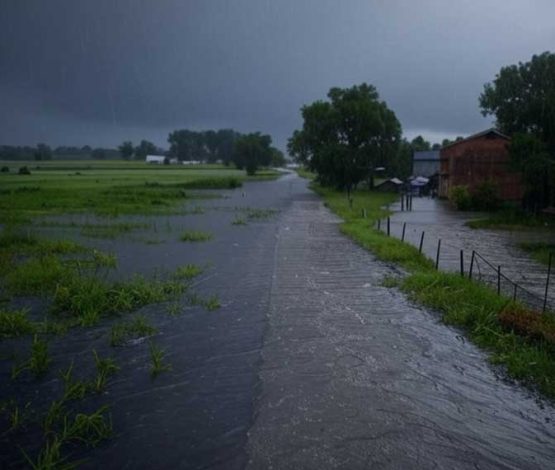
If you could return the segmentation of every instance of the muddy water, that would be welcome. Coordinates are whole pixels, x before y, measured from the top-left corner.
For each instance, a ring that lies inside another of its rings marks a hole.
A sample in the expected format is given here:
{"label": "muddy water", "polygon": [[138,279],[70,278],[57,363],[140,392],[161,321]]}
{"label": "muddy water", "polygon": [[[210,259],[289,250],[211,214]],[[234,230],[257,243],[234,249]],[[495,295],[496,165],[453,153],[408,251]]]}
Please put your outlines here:
{"label": "muddy water", "polygon": [[[273,182],[247,183],[243,189],[220,192],[226,198],[203,201],[204,213],[157,218],[156,236],[149,232],[141,235],[158,238],[160,243],[146,244],[135,236],[111,240],[86,240],[89,245],[117,253],[119,261],[118,276],[127,277],[138,271],[148,275],[189,263],[208,266],[194,288],[199,294],[219,296],[223,308],[212,312],[182,304],[180,316],[167,316],[167,305],[152,305],[141,311],[161,331],[153,340],[166,350],[172,370],[151,381],[147,344],[143,342],[116,349],[108,347],[109,325],[72,333],[50,345],[54,360],[51,373],[41,385],[29,379],[22,402],[32,399],[35,407],[44,408],[61,390],[57,371],[74,359],[83,365],[76,374],[85,379],[93,373],[92,347],[102,356],[112,355],[121,368],[102,395],[89,398],[84,405],[91,411],[103,404],[110,404],[115,437],[96,448],[72,455],[87,459],[84,468],[343,468],[515,468],[549,468],[555,457],[554,411],[517,386],[505,383],[487,363],[485,356],[453,330],[440,324],[435,315],[409,304],[398,292],[379,286],[384,276],[395,272],[340,235],[337,221],[297,176],[290,175]],[[241,226],[232,225],[239,206],[278,209],[278,215]],[[9,378],[10,361],[0,361],[1,397],[24,393]],[[215,236],[207,243],[188,244],[177,241],[181,230],[208,230]],[[0,454],[6,467],[17,467],[22,463],[9,438],[0,438]],[[36,436],[29,434],[23,446],[31,449]],[[12,346],[3,341],[0,352]]]}
{"label": "muddy water", "polygon": [[555,411],[550,406],[540,404],[523,389],[503,381],[487,363],[485,355],[463,339],[458,332],[439,323],[437,316],[408,303],[397,291],[380,287],[381,279],[395,272],[340,235],[336,219],[314,199],[294,202],[282,219],[276,251],[276,264],[261,363],[261,392],[257,400],[255,421],[249,432],[249,469],[332,468],[356,469],[371,468],[552,468],[555,457]]}
{"label": "muddy water", "polygon": [[[484,215],[477,213],[463,213],[452,210],[446,202],[427,198],[413,198],[413,211],[401,212],[399,203],[391,206],[394,213],[391,218],[391,234],[398,238],[402,238],[402,226],[406,223],[405,241],[419,247],[421,235],[425,231],[423,251],[430,259],[436,260],[438,242],[441,238],[439,269],[460,272],[460,250],[463,250],[464,270],[468,274],[472,250],[478,251],[492,266],[477,257],[473,270],[473,276],[491,284],[496,288],[497,278],[497,266],[501,266],[501,273],[531,293],[517,289],[517,297],[536,308],[542,308],[547,276],[547,267],[535,261],[525,252],[517,247],[521,242],[541,242],[554,243],[555,239],[551,233],[544,231],[474,230],[466,226],[464,222]],[[548,287],[548,305],[555,312],[555,282],[551,282]],[[506,295],[514,296],[514,285],[502,278],[501,288]],[[382,222],[382,230],[387,225]]]}

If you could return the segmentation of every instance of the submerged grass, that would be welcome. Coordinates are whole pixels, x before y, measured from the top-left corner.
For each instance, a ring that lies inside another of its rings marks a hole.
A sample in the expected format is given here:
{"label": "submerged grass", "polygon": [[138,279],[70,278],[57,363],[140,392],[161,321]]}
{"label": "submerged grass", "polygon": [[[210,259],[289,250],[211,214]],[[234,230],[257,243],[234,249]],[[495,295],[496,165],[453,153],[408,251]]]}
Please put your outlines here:
{"label": "submerged grass", "polygon": [[189,230],[191,231],[186,231],[181,234],[180,240],[186,242],[201,242],[210,240],[213,235],[208,232],[202,231],[197,231]]}
{"label": "submerged grass", "polygon": [[514,208],[509,208],[494,212],[483,218],[467,221],[466,225],[474,229],[488,229],[511,230],[525,230],[533,228],[538,229],[540,228],[553,230],[555,227],[555,222],[553,218],[547,215],[535,214]]}
{"label": "submerged grass", "polygon": [[[323,197],[326,204],[337,214],[343,218],[342,231],[374,254],[380,259],[400,265],[408,272],[403,279],[384,279],[384,285],[392,287],[399,287],[415,301],[441,312],[443,321],[463,329],[475,343],[491,352],[491,362],[504,366],[509,376],[537,389],[546,396],[555,399],[555,322],[538,320],[541,315],[530,311],[506,298],[498,296],[494,291],[459,275],[435,271],[432,261],[422,255],[413,247],[373,229],[375,220],[386,216],[387,212],[383,207],[394,200],[394,195],[364,191],[355,193],[352,207],[343,193],[314,185],[313,189]],[[527,318],[525,329],[522,325],[522,318]],[[523,311],[527,311],[528,318],[523,315]]]}
{"label": "submerged grass", "polygon": [[111,346],[121,346],[133,339],[148,337],[156,334],[158,330],[148,323],[147,319],[141,315],[137,315],[136,317],[129,321],[115,323],[111,328],[110,341]]}
{"label": "submerged grass", "polygon": [[149,348],[151,364],[151,369],[150,367],[151,374],[151,378],[153,379],[163,372],[172,370],[171,364],[164,362],[165,356],[165,351],[151,341],[149,344]]}
{"label": "submerged grass", "polygon": [[27,316],[27,312],[24,310],[12,310],[0,309],[0,339],[11,338],[31,334],[37,331],[38,325],[34,322],[30,321]]}
{"label": "submerged grass", "polygon": [[555,253],[555,244],[544,243],[538,242],[528,242],[524,243],[520,243],[518,246],[522,249],[527,252],[537,261],[548,266],[550,254]]}

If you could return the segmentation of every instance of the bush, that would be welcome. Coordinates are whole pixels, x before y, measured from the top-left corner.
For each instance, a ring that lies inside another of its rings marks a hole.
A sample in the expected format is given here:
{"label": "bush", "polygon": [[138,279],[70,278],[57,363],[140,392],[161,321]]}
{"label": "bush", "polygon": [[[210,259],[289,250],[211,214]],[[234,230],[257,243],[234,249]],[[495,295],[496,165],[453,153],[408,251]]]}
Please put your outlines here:
{"label": "bush", "polygon": [[9,168],[10,167],[4,166],[0,169],[0,172],[4,173],[8,173],[10,171]]}
{"label": "bush", "polygon": [[31,175],[31,171],[29,170],[27,166],[24,166],[19,168],[18,173],[20,175]]}
{"label": "bush", "polygon": [[474,209],[486,211],[491,211],[499,209],[501,202],[498,195],[497,185],[491,181],[483,181],[476,186],[472,194],[472,206]]}
{"label": "bush", "polygon": [[454,206],[458,210],[465,211],[471,209],[473,204],[472,196],[471,196],[467,186],[461,185],[451,187],[448,196],[450,201]]}

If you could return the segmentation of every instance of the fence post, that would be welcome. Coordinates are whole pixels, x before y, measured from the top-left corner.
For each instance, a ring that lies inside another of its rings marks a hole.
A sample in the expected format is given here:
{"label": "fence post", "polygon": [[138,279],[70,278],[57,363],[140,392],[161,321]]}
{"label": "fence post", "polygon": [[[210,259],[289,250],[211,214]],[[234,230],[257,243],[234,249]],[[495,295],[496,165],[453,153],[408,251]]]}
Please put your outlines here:
{"label": "fence post", "polygon": [[404,211],[404,197],[405,197],[403,193],[401,196],[401,211]]}
{"label": "fence post", "polygon": [[402,236],[401,241],[403,241],[403,243],[405,238],[406,222],[404,222],[402,232]]}
{"label": "fence post", "polygon": [[364,208],[364,217],[366,220],[367,216],[367,210],[368,209]]}
{"label": "fence post", "polygon": [[462,249],[460,251],[460,273],[463,278],[464,276],[464,253]]}
{"label": "fence post", "polygon": [[548,270],[546,282],[545,293],[543,307],[542,311],[544,314],[546,309],[547,303],[548,289],[549,287],[550,277],[552,262],[552,254],[550,251],[548,265]]}
{"label": "fence post", "polygon": [[516,301],[517,296],[517,292],[518,284],[514,283],[513,302],[514,301]]}
{"label": "fence post", "polygon": [[378,219],[378,230],[381,230],[381,219]]}
{"label": "fence post", "polygon": [[497,274],[497,294],[500,295],[501,291],[501,267],[502,266],[498,265]]}
{"label": "fence post", "polygon": [[423,242],[424,238],[425,232],[423,231],[421,236],[419,248],[419,253],[422,253]]}
{"label": "fence post", "polygon": [[387,220],[387,235],[390,236],[390,218],[388,215]]}
{"label": "fence post", "polygon": [[439,262],[440,251],[441,245],[441,239],[439,239],[438,242],[436,258],[436,270],[438,270]]}
{"label": "fence post", "polygon": [[473,250],[472,252],[470,265],[469,272],[469,279],[472,279],[473,270],[475,255],[475,251]]}

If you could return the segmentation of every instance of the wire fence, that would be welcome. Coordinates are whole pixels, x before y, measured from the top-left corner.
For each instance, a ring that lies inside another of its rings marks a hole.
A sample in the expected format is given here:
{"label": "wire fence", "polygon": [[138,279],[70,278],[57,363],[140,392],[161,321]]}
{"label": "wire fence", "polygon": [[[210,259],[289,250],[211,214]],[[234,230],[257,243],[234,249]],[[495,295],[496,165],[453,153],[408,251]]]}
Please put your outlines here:
{"label": "wire fence", "polygon": [[483,254],[474,249],[463,249],[450,241],[435,237],[434,238],[426,237],[426,231],[405,222],[394,222],[389,218],[376,221],[376,228],[390,236],[395,237],[418,248],[420,252],[430,257],[435,264],[436,269],[460,273],[460,275],[488,285],[500,295],[519,301],[535,310],[543,312],[555,312],[555,299],[550,294],[550,289],[552,258],[550,253],[548,265],[544,273],[537,272],[530,275],[528,285],[510,278],[507,267],[494,262]]}

